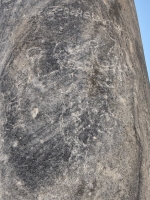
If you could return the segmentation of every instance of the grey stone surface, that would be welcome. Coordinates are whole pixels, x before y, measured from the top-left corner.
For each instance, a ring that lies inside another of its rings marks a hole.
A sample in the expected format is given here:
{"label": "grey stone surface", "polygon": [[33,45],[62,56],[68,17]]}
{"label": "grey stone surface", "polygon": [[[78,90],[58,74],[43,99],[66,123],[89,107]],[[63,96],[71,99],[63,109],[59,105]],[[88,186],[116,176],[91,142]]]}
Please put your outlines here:
{"label": "grey stone surface", "polygon": [[1,173],[0,184],[0,200],[150,200],[150,100],[149,85],[136,13],[133,0],[27,0],[1,0],[0,7],[0,79],[1,83],[0,90],[0,128],[1,132],[0,141],[0,169]]}

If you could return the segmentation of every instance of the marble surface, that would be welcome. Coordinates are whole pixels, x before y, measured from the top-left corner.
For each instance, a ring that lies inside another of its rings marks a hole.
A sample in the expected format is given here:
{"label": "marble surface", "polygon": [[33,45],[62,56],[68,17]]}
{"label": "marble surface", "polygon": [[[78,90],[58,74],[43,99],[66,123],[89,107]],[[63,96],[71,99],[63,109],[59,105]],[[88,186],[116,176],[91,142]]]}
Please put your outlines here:
{"label": "marble surface", "polygon": [[150,100],[149,85],[142,46],[136,13],[133,0],[41,0],[1,0],[0,7],[0,79],[1,83],[0,90],[0,128],[1,132],[0,139],[0,167],[1,171],[0,186],[0,200],[6,200],[138,200],[150,200]]}

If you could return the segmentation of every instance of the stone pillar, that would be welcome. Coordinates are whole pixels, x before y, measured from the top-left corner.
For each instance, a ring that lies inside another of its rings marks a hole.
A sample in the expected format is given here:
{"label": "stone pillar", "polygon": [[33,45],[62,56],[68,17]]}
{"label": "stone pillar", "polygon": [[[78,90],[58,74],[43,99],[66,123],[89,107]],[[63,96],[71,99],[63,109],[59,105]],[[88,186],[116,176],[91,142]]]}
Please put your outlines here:
{"label": "stone pillar", "polygon": [[135,8],[133,0],[27,0],[1,0],[0,9],[0,79],[1,83],[0,90],[0,128],[1,132],[0,143],[0,167],[1,171],[0,186],[0,200],[7,200],[140,200],[150,200],[150,95],[149,84]]}

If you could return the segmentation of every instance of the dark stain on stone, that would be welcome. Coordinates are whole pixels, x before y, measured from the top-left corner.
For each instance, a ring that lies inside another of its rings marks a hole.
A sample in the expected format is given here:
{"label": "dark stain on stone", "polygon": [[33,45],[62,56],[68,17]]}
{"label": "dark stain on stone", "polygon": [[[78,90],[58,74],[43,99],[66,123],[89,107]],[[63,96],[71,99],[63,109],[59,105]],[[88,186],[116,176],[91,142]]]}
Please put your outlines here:
{"label": "dark stain on stone", "polygon": [[90,123],[88,112],[83,112],[85,113],[81,114],[79,118],[80,118],[80,122],[81,122],[79,125],[79,126],[82,125],[85,127],[89,125]]}
{"label": "dark stain on stone", "polygon": [[94,22],[92,30],[92,36],[93,38],[97,35],[99,34],[101,26],[102,27],[103,26],[101,22]]}
{"label": "dark stain on stone", "polygon": [[1,0],[2,9],[3,8],[9,6],[10,6],[10,3],[12,5],[13,4],[17,1],[15,0]]}
{"label": "dark stain on stone", "polygon": [[[101,11],[103,19],[107,19],[106,20],[109,18],[108,13],[108,9],[104,2],[102,1],[98,2],[101,4]],[[95,13],[96,11],[98,15],[98,10],[96,9],[95,8]]]}
{"label": "dark stain on stone", "polygon": [[90,189],[90,190],[93,194],[97,186],[97,181],[96,178],[93,182],[93,188]]}
{"label": "dark stain on stone", "polygon": [[122,8],[120,4],[117,0],[114,0],[111,4],[109,11],[109,14],[111,18],[117,22],[119,22],[120,18],[120,13]]}
{"label": "dark stain on stone", "polygon": [[[11,144],[16,141],[18,141],[18,142],[17,146],[15,146],[11,145],[9,149],[9,156],[10,154],[9,161],[15,170],[17,175],[25,184],[31,191],[34,191],[40,184],[44,179],[49,185],[53,184],[55,179],[59,175],[61,174],[63,169],[68,161],[71,153],[71,150],[69,145],[65,143],[64,139],[61,135],[57,134],[52,138],[46,141],[42,144],[38,141],[36,137],[31,134],[26,132],[20,128],[10,131],[5,137],[5,142],[9,144]],[[41,132],[41,134],[45,134],[43,133]]]}
{"label": "dark stain on stone", "polygon": [[[79,131],[79,137],[78,135],[79,140],[85,144],[87,144],[93,140],[93,137],[98,135],[97,130],[93,125],[92,126],[90,121],[89,117],[90,119],[88,112],[86,112],[82,114],[79,118],[80,118],[80,122],[78,123]],[[90,128],[89,126],[90,124]]]}
{"label": "dark stain on stone", "polygon": [[79,185],[78,186],[77,190],[75,194],[75,197],[82,197],[84,195],[85,189],[85,181],[81,181],[83,182]]}
{"label": "dark stain on stone", "polygon": [[79,135],[79,140],[83,142],[85,144],[87,144],[87,141],[89,137],[89,130],[86,130],[82,131]]}
{"label": "dark stain on stone", "polygon": [[99,65],[96,60],[93,66],[93,68],[91,72],[88,76],[89,92],[89,96],[94,96],[103,95],[107,93],[108,91],[108,86],[107,88],[104,84],[106,81],[106,75],[103,74],[105,73],[102,73],[99,69],[100,66]]}
{"label": "dark stain on stone", "polygon": [[89,141],[91,144],[91,140],[92,142],[94,135],[96,137],[98,134],[96,128],[92,127],[88,128],[90,127],[88,127],[86,128],[80,132],[79,133],[79,140],[83,142],[84,144],[88,144]]}
{"label": "dark stain on stone", "polygon": [[108,54],[111,49],[111,47],[112,49],[115,44],[115,42],[113,41],[109,41],[111,42],[107,43],[99,48],[99,50],[98,59],[100,63],[104,63],[103,62],[111,60],[113,58],[109,57],[112,55],[108,55]]}
{"label": "dark stain on stone", "polygon": [[136,55],[138,59],[141,66],[143,66],[143,63],[145,63],[143,51],[139,44],[139,43],[136,39],[135,41],[135,45]]}
{"label": "dark stain on stone", "polygon": [[1,86],[1,92],[4,93],[11,91],[13,83],[13,81],[9,74],[5,74],[2,79]]}
{"label": "dark stain on stone", "polygon": [[46,75],[52,72],[60,69],[60,67],[58,63],[57,64],[57,59],[56,59],[49,55],[46,55],[42,57],[39,62],[37,66],[36,64],[34,67],[34,69],[36,76],[38,73],[41,77],[42,76]]}
{"label": "dark stain on stone", "polygon": [[135,133],[135,135],[134,136],[136,140],[136,142],[138,149],[138,160],[137,164],[138,162],[137,168],[138,168],[137,172],[138,170],[137,177],[138,175],[137,179],[138,177],[138,183],[137,194],[136,198],[139,199],[140,199],[141,187],[143,179],[142,174],[141,170],[142,171],[143,155],[143,148],[141,142],[141,140],[139,134],[137,130],[137,128],[134,124],[134,128],[133,126]]}

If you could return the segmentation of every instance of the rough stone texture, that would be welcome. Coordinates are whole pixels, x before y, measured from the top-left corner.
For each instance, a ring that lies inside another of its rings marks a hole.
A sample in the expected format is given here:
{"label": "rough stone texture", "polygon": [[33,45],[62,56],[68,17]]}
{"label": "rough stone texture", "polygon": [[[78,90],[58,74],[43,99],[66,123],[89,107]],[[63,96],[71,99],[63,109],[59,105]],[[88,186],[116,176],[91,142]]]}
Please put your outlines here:
{"label": "rough stone texture", "polygon": [[1,0],[0,7],[0,79],[1,83],[0,90],[0,121],[1,127],[0,148],[1,175],[0,200],[150,200],[150,101],[149,84],[135,9],[133,0],[27,0]]}

